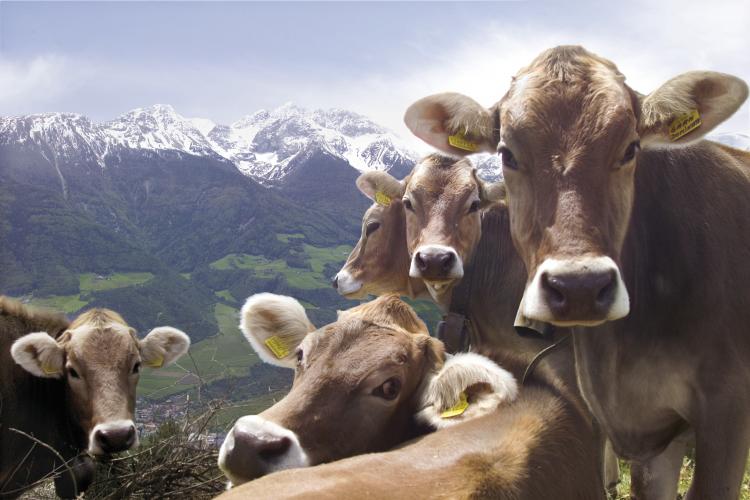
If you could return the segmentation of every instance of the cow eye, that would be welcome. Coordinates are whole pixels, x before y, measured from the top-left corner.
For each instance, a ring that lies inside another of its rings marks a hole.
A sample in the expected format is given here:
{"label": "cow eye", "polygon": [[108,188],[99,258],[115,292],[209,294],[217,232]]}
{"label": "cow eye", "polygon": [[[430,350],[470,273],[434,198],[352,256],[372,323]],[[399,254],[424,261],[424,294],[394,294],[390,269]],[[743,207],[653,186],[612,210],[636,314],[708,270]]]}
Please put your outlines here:
{"label": "cow eye", "polygon": [[394,377],[388,379],[380,386],[373,390],[373,395],[374,395],[387,400],[394,400],[398,395],[400,391],[401,387],[401,383],[399,379]]}
{"label": "cow eye", "polygon": [[366,229],[366,236],[369,236],[380,227],[380,223],[378,222],[371,222],[367,224]]}
{"label": "cow eye", "polygon": [[473,213],[478,211],[481,203],[480,200],[476,200],[472,202],[469,209],[469,213]]}
{"label": "cow eye", "polygon": [[636,154],[640,149],[640,141],[636,140],[636,141],[631,142],[626,150],[624,155],[621,161],[621,164],[624,165],[630,162],[634,159]]}
{"label": "cow eye", "polygon": [[71,378],[78,379],[80,378],[80,376],[76,370],[74,368],[70,367],[68,369],[68,374]]}
{"label": "cow eye", "polygon": [[301,364],[303,359],[303,356],[304,354],[302,349],[297,349],[296,353],[296,358],[297,364]]}
{"label": "cow eye", "polygon": [[411,202],[409,198],[404,198],[403,200],[403,204],[406,209],[410,211],[412,211],[414,210]]}
{"label": "cow eye", "polygon": [[501,159],[503,167],[508,168],[512,170],[517,170],[518,166],[517,162],[512,152],[506,147],[502,146],[498,151],[501,156]]}
{"label": "cow eye", "polygon": [[140,362],[136,362],[133,367],[132,370],[132,374],[137,374],[140,372],[141,364]]}

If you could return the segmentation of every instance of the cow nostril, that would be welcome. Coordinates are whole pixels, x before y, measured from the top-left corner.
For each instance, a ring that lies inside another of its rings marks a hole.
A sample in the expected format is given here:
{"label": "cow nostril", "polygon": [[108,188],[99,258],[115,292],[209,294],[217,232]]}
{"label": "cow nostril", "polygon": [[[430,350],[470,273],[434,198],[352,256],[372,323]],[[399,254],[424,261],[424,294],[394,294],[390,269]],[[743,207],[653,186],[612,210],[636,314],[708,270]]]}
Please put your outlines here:
{"label": "cow nostril", "polygon": [[561,308],[565,306],[566,302],[566,298],[564,292],[564,286],[559,279],[553,276],[551,278],[547,273],[543,273],[541,279],[542,286],[547,296],[547,301],[554,307]]}
{"label": "cow nostril", "polygon": [[596,303],[601,307],[606,307],[610,305],[614,302],[614,298],[617,285],[615,272],[611,271],[607,276],[606,281],[603,280],[603,285],[596,295]]}
{"label": "cow nostril", "polygon": [[103,451],[107,453],[114,453],[126,450],[134,445],[136,435],[134,426],[129,426],[126,428],[103,429],[97,430],[94,437]]}
{"label": "cow nostril", "polygon": [[267,439],[262,441],[257,450],[260,457],[264,460],[269,460],[277,457],[287,452],[291,445],[291,440],[286,436],[276,439]]}
{"label": "cow nostril", "polygon": [[334,289],[338,289],[338,275],[335,275],[332,280],[332,286]]}
{"label": "cow nostril", "polygon": [[423,256],[419,251],[415,255],[415,261],[417,268],[421,271],[426,271],[427,267],[427,264]]}
{"label": "cow nostril", "polygon": [[125,443],[127,448],[129,448],[134,444],[135,440],[135,428],[132,426],[130,426],[126,436],[126,441]]}
{"label": "cow nostril", "polygon": [[449,271],[453,265],[455,261],[455,254],[449,252],[439,257],[441,265],[443,271]]}

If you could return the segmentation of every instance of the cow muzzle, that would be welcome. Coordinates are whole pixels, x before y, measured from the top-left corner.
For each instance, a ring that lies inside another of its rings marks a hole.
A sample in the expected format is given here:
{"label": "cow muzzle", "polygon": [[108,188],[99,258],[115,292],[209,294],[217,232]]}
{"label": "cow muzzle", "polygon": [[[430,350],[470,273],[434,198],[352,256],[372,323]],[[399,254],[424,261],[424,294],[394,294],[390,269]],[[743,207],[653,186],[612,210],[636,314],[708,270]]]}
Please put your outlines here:
{"label": "cow muzzle", "polygon": [[89,435],[89,452],[93,455],[99,455],[110,454],[125,451],[137,445],[138,443],[138,437],[133,420],[118,420],[96,425]]}
{"label": "cow muzzle", "polygon": [[462,278],[464,273],[462,259],[455,250],[451,247],[440,245],[424,245],[417,248],[412,257],[409,273],[409,277],[420,278],[428,284],[434,284],[437,290],[452,281]]}
{"label": "cow muzzle", "polygon": [[219,466],[233,486],[244,483],[276,471],[294,468],[305,467],[309,465],[308,457],[302,448],[295,433],[275,423],[258,416],[246,416],[239,419],[228,434],[221,447],[218,462]]}
{"label": "cow muzzle", "polygon": [[521,305],[521,314],[528,319],[551,323],[560,326],[594,326],[601,323],[622,318],[629,313],[629,297],[617,266],[611,258],[602,256],[565,260],[547,259],[537,269],[533,279],[527,287]]}
{"label": "cow muzzle", "polygon": [[343,268],[332,280],[332,285],[334,289],[336,289],[339,294],[346,297],[354,298],[358,298],[359,295],[363,295],[361,292],[363,285],[362,281],[355,279],[350,272]]}

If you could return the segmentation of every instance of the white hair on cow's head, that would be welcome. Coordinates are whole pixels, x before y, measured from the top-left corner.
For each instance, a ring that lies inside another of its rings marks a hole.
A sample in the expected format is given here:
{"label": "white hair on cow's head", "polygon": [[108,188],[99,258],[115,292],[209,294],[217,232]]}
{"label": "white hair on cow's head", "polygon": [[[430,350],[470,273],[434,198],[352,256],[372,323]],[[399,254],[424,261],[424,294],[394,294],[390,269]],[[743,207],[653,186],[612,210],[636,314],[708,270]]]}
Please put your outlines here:
{"label": "white hair on cow's head", "polygon": [[[442,369],[427,382],[422,397],[421,409],[416,416],[419,421],[439,429],[491,413],[501,405],[515,400],[518,393],[518,385],[514,376],[487,357],[474,353],[460,353],[448,359]],[[459,415],[445,419],[441,414],[458,403],[461,393],[467,392],[473,385],[480,389],[469,394],[469,406]]]}

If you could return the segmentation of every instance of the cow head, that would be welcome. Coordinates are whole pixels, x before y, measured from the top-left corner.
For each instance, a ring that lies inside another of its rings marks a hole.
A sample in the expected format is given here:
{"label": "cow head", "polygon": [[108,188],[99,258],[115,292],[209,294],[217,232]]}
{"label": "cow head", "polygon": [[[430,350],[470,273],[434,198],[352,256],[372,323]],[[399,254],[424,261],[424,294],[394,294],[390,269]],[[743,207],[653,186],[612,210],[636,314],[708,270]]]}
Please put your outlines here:
{"label": "cow head", "polygon": [[187,351],[191,341],[185,333],[171,327],[154,328],[143,340],[138,340],[133,329],[129,327],[120,315],[107,309],[93,309],[82,314],[72,322],[68,330],[55,339],[46,332],[29,333],[12,344],[11,353],[16,363],[33,375],[40,377],[64,379],[69,411],[82,430],[89,453],[99,455],[127,450],[137,444],[137,433],[133,422],[137,382],[142,365],[158,368],[172,363]]}
{"label": "cow head", "polygon": [[[340,313],[336,322],[316,330],[307,318],[303,307],[292,298],[268,294],[260,294],[249,298],[242,310],[241,329],[261,358],[270,363],[295,369],[294,383],[288,395],[262,414],[242,417],[235,424],[221,447],[219,465],[234,486],[277,470],[314,465],[362,453],[386,450],[415,435],[415,415],[419,412],[420,421],[437,427],[475,417],[493,410],[501,403],[515,398],[517,389],[513,376],[485,358],[473,355],[456,356],[445,364],[448,373],[441,372],[445,359],[442,343],[430,337],[424,324],[409,306],[394,296],[385,296]],[[467,395],[468,407],[457,419],[442,424],[438,421],[442,412],[459,401],[461,392]]]}
{"label": "cow head", "polygon": [[[469,262],[481,238],[481,212],[504,197],[503,183],[488,184],[480,179],[469,161],[434,154],[422,159],[415,167],[403,186],[402,193],[406,225],[405,244],[409,254],[409,276],[423,281],[433,298],[438,301],[463,277],[465,264]],[[389,174],[370,172],[362,175],[360,179],[372,183]]]}
{"label": "cow head", "polygon": [[378,295],[386,293],[413,294],[408,277],[409,259],[406,247],[405,223],[401,199],[403,192],[403,184],[386,173],[374,171],[361,175],[357,180],[357,185],[362,192],[375,202],[364,214],[360,239],[350,254],[345,264],[334,279],[333,284],[339,293],[348,298],[363,298],[369,294]]}
{"label": "cow head", "polygon": [[416,102],[406,111],[405,122],[416,135],[442,150],[458,156],[478,151],[497,151],[502,157],[514,243],[527,267],[529,279],[519,311],[528,318],[564,326],[593,325],[623,317],[629,313],[629,296],[619,271],[620,255],[629,222],[634,196],[634,173],[642,148],[683,147],[699,139],[732,114],[747,98],[747,85],[736,77],[714,72],[691,72],[677,76],[646,97],[631,90],[614,64],[579,47],[564,46],[545,51],[515,77],[508,92],[499,103],[487,110],[469,98],[456,94],[437,94]]}

